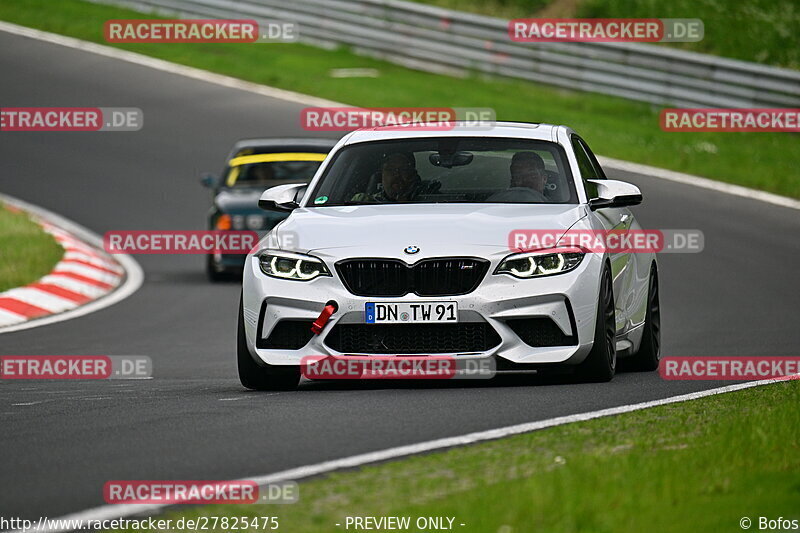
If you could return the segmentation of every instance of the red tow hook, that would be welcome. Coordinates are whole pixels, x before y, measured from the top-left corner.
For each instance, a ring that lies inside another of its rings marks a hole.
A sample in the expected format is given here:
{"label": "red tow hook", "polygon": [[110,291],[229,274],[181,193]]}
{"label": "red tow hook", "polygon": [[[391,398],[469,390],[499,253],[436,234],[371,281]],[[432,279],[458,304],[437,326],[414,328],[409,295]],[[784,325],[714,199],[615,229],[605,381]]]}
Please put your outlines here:
{"label": "red tow hook", "polygon": [[337,311],[338,305],[333,301],[329,301],[325,306],[322,311],[318,318],[312,323],[311,330],[314,334],[318,335],[320,334],[332,315]]}

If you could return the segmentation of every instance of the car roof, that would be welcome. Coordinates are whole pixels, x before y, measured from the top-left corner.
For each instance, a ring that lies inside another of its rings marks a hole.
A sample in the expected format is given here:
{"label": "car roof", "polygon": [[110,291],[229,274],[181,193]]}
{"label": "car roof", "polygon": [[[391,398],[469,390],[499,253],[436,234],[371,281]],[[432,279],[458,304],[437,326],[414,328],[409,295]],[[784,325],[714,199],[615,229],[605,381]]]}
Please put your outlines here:
{"label": "car roof", "polygon": [[420,128],[412,128],[406,129],[395,126],[388,126],[368,128],[357,130],[347,137],[345,144],[351,144],[386,139],[441,137],[486,137],[521,138],[539,140],[554,141],[556,137],[556,129],[565,127],[551,124],[516,122],[497,122],[491,127],[482,128],[468,127],[462,122],[455,122],[456,126],[454,129],[440,130],[431,130]]}
{"label": "car roof", "polygon": [[336,144],[339,140],[333,139],[309,138],[250,138],[237,141],[234,145],[229,154],[228,159],[232,158],[237,154],[244,150],[253,150],[257,152],[284,151],[310,151],[315,152],[320,151],[329,152]]}

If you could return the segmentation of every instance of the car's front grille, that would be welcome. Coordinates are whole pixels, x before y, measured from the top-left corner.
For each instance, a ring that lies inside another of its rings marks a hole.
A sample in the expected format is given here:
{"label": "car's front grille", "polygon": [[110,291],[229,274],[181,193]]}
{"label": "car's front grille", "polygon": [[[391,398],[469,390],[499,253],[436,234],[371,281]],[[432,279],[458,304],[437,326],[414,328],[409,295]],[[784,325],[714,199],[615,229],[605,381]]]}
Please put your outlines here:
{"label": "car's front grille", "polygon": [[475,290],[487,272],[489,265],[489,261],[473,258],[434,258],[422,260],[413,265],[408,265],[399,259],[370,259],[366,258],[341,261],[335,265],[339,275],[350,292],[359,296],[397,297],[412,293],[422,296],[449,296],[466,294]]}
{"label": "car's front grille", "polygon": [[547,317],[534,317],[532,318],[510,319],[506,323],[522,341],[530,346],[535,347],[572,346],[577,345],[577,339],[574,335],[570,336],[564,334],[556,323],[551,319]]}
{"label": "car's front grille", "polygon": [[498,334],[487,322],[474,323],[436,324],[336,324],[326,338],[325,343],[337,352],[359,354],[426,354],[461,353],[484,352],[498,345],[501,340]]}
{"label": "car's front grille", "polygon": [[302,348],[310,341],[313,334],[311,330],[312,320],[294,320],[286,319],[278,322],[274,327],[269,335],[266,339],[257,338],[257,348],[264,349],[283,349],[296,350]]}
{"label": "car's front grille", "polygon": [[354,294],[364,296],[402,296],[408,293],[408,285],[409,271],[407,266],[401,261],[369,259],[360,259],[340,262],[336,265],[339,275],[349,291]]}

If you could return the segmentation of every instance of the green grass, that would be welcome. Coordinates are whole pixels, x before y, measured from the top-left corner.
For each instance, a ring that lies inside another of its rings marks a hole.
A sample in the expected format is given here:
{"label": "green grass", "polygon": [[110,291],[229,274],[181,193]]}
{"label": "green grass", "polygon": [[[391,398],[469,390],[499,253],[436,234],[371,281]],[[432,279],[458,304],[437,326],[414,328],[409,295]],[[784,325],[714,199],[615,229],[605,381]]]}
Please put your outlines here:
{"label": "green grass", "polygon": [[690,50],[776,66],[800,69],[800,4],[795,0],[628,0],[587,0],[581,7],[579,17],[672,18],[698,18],[704,21],[705,32],[704,39],[696,43],[671,43],[671,45]]}
{"label": "green grass", "polygon": [[424,3],[504,18],[550,17],[625,18],[698,18],[704,20],[705,34],[703,41],[693,43],[665,43],[665,45],[732,58],[791,68],[800,69],[800,4],[795,0],[551,0],[414,0]]}
{"label": "green grass", "polygon": [[[793,197],[800,198],[800,152],[797,148],[798,135],[783,133],[668,133],[660,130],[657,107],[606,96],[558,89],[526,82],[476,76],[460,79],[416,71],[374,59],[358,56],[345,49],[323,50],[299,44],[134,44],[119,47],[148,55],[221,73],[252,81],[355,105],[370,106],[434,106],[495,108],[498,119],[566,124],[578,130],[598,154],[700,175]],[[141,13],[74,0],[18,0],[0,3],[0,19],[28,26],[102,43],[103,22],[108,19],[142,18]],[[365,67],[379,69],[379,78],[330,78],[330,68]]]}
{"label": "green grass", "polygon": [[24,213],[11,210],[0,203],[0,292],[33,282],[50,272],[63,255],[63,248],[56,242],[52,236],[45,232]]}
{"label": "green grass", "polygon": [[190,507],[165,513],[161,518],[232,516],[278,516],[282,530],[308,533],[346,530],[335,526],[349,516],[455,516],[456,532],[568,532],[617,533],[642,531],[706,533],[740,531],[739,518],[748,516],[757,524],[757,516],[800,518],[800,381],[770,385],[546,430],[329,475],[300,484],[300,502],[290,505],[241,505]]}
{"label": "green grass", "polygon": [[561,3],[556,0],[409,0],[415,2],[433,5],[440,7],[503,18],[527,18],[535,16],[550,5]]}

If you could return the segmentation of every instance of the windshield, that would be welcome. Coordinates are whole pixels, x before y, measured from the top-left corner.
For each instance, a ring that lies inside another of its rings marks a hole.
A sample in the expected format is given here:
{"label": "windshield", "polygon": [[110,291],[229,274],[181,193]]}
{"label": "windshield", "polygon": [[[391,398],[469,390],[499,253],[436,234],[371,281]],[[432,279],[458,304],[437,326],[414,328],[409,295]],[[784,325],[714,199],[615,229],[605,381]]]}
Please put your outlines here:
{"label": "windshield", "polygon": [[230,160],[224,183],[226,187],[253,187],[266,188],[287,183],[308,182],[314,175],[326,156],[324,153],[276,153],[240,154]]}
{"label": "windshield", "polygon": [[577,203],[577,196],[563,149],[557,143],[521,139],[444,137],[440,138],[409,139],[360,143],[345,148],[338,152],[315,188],[308,207],[397,203]]}

